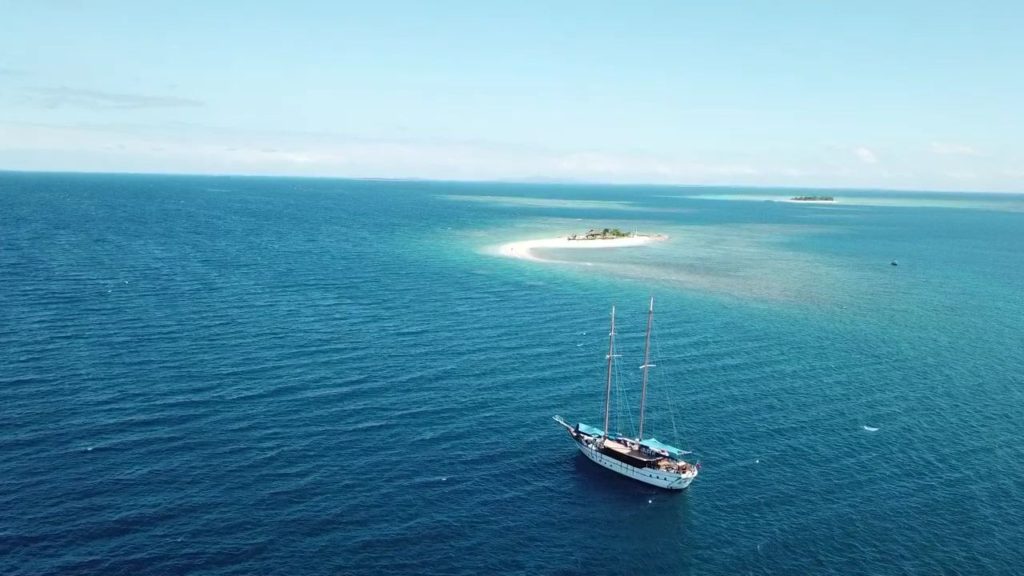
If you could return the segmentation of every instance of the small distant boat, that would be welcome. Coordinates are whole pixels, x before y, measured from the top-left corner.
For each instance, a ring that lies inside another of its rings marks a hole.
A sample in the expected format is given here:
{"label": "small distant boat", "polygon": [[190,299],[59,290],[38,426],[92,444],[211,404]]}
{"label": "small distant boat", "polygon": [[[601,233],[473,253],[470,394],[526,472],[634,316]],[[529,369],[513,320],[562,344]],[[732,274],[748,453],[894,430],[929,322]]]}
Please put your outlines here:
{"label": "small distant boat", "polygon": [[892,265],[890,266],[898,266],[899,264],[897,260],[892,260],[890,264]]}
{"label": "small distant boat", "polygon": [[604,430],[582,423],[571,425],[558,415],[553,419],[565,428],[581,453],[596,464],[625,476],[651,485],[670,490],[682,490],[688,487],[698,474],[699,465],[687,462],[683,457],[688,452],[658,441],[654,438],[644,438],[644,413],[650,364],[650,340],[653,317],[653,298],[650,299],[643,366],[643,386],[641,391],[639,429],[637,437],[631,438],[620,434],[612,435],[608,433],[610,411],[612,378],[615,355],[615,307],[611,312],[611,327],[607,360],[607,375],[605,401]]}

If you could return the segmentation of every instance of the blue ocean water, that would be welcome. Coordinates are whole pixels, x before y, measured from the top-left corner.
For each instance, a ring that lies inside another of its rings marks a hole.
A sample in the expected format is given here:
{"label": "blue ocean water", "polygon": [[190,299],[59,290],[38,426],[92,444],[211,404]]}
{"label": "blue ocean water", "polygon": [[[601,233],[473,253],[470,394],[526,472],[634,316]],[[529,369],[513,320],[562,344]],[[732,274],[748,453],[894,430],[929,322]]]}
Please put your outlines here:
{"label": "blue ocean water", "polygon": [[[0,573],[7,574],[968,574],[1020,573],[1024,565],[1024,200],[1020,196],[833,192],[842,202],[824,206],[765,201],[790,191],[690,188],[1,173],[0,178]],[[648,426],[660,439],[694,450],[703,472],[685,494],[666,493],[610,474],[579,456],[551,415],[600,423],[609,306],[618,306],[622,381],[615,422],[628,429],[634,412],[646,298],[657,296],[655,354]],[[501,242],[585,230],[595,226],[667,233],[669,240],[645,248],[544,253],[556,263],[509,260],[494,254]]]}

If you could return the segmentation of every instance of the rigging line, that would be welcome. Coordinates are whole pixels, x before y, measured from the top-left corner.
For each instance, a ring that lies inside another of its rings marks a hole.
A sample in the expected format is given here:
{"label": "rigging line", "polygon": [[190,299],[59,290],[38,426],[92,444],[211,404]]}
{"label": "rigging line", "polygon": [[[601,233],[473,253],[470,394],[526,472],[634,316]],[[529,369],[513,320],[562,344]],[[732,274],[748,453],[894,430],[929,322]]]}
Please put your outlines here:
{"label": "rigging line", "polygon": [[[674,435],[673,440],[679,442],[681,438],[677,426],[674,403],[671,397],[666,390],[662,396],[668,400],[666,403],[668,407]],[[653,327],[651,338],[653,342],[653,346],[655,350],[656,358],[661,358],[657,327]]]}
{"label": "rigging line", "polygon": [[630,428],[626,431],[631,433],[633,428],[632,415],[629,409],[630,403],[629,396],[623,381],[621,367],[616,364],[615,369],[616,395],[618,402],[616,415],[617,419],[616,424],[617,428],[616,432],[623,432],[621,425],[621,415],[625,414],[626,423]]}
{"label": "rigging line", "polygon": [[676,414],[675,406],[675,402],[670,398],[668,402],[667,401],[671,421],[673,429],[674,440],[678,442],[682,439],[678,430]]}
{"label": "rigging line", "polygon": [[[609,422],[608,427],[614,425],[614,432],[621,432],[621,415],[623,412],[623,402],[624,392],[622,388],[621,370],[620,363],[613,361],[622,357],[618,352],[618,346],[616,342],[615,350],[612,355],[611,372],[611,387],[612,403],[615,409],[615,416],[614,421]],[[613,430],[610,429],[605,431],[608,436]]]}
{"label": "rigging line", "polygon": [[623,376],[622,369],[617,362],[614,369],[615,381],[616,406],[617,410],[616,415],[616,432],[623,433],[621,416],[625,413],[625,424],[629,427],[625,431],[626,435],[630,436],[634,435],[635,425],[632,416],[632,410],[629,409],[631,403]]}
{"label": "rigging line", "polygon": [[620,424],[622,409],[622,399],[621,382],[618,377],[618,370],[616,367],[615,386],[614,390],[615,402],[615,431],[618,432],[621,428]]}
{"label": "rigging line", "polygon": [[630,370],[627,366],[626,376],[623,380],[623,395],[626,401],[628,407],[626,410],[626,424],[630,427],[626,431],[631,438],[636,438],[637,434],[637,428],[636,421],[633,417],[633,408],[634,404],[630,401],[630,386],[636,387],[633,370]]}
{"label": "rigging line", "polygon": [[609,418],[609,413],[611,406],[612,380],[612,371],[615,355],[615,306],[613,305],[611,309],[611,318],[609,336],[609,347],[607,357],[607,369],[604,412],[603,427],[603,437],[602,442],[608,438]]}
{"label": "rigging line", "polygon": [[[631,436],[635,436],[635,430],[636,428],[632,416],[632,410],[628,409],[624,411],[626,423],[628,427],[627,433]],[[631,406],[631,402],[629,400],[628,393],[623,386],[622,393],[625,402],[627,406]]]}
{"label": "rigging line", "polygon": [[674,439],[678,444],[680,437],[676,423],[675,411],[672,406],[672,402],[669,402],[669,411],[672,424],[673,428]]}
{"label": "rigging line", "polygon": [[[619,368],[617,363],[612,365],[612,386],[611,393],[613,396],[613,403],[615,407],[615,418],[613,423],[616,430],[618,430],[621,410],[621,398],[618,371],[619,373]],[[610,429],[605,431],[606,435],[611,435],[612,431]]]}

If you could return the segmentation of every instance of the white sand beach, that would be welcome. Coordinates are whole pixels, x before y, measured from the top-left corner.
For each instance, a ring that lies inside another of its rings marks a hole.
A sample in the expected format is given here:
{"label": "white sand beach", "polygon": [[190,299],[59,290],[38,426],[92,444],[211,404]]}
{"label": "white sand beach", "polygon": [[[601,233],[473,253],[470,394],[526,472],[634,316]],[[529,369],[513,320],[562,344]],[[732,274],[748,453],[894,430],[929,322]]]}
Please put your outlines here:
{"label": "white sand beach", "polygon": [[533,255],[533,250],[550,248],[563,249],[593,249],[631,247],[642,246],[652,242],[666,240],[667,236],[659,235],[651,236],[640,235],[630,237],[599,239],[575,239],[571,240],[566,237],[528,240],[507,243],[499,247],[500,254],[507,257],[537,261],[548,261]]}
{"label": "white sand beach", "polygon": [[836,199],[830,200],[799,200],[790,198],[781,200],[781,201],[786,203],[803,204],[837,204],[840,202]]}

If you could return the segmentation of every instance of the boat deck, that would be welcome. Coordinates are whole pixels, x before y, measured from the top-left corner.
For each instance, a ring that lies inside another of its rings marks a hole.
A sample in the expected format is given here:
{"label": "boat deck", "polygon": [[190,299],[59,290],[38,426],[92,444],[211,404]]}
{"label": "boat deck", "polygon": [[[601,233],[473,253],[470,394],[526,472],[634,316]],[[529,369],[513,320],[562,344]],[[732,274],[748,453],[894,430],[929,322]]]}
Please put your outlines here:
{"label": "boat deck", "polygon": [[642,460],[648,462],[654,462],[662,458],[645,454],[637,450],[633,450],[624,444],[614,440],[605,440],[604,448],[613,450],[618,453],[628,456],[637,460]]}

